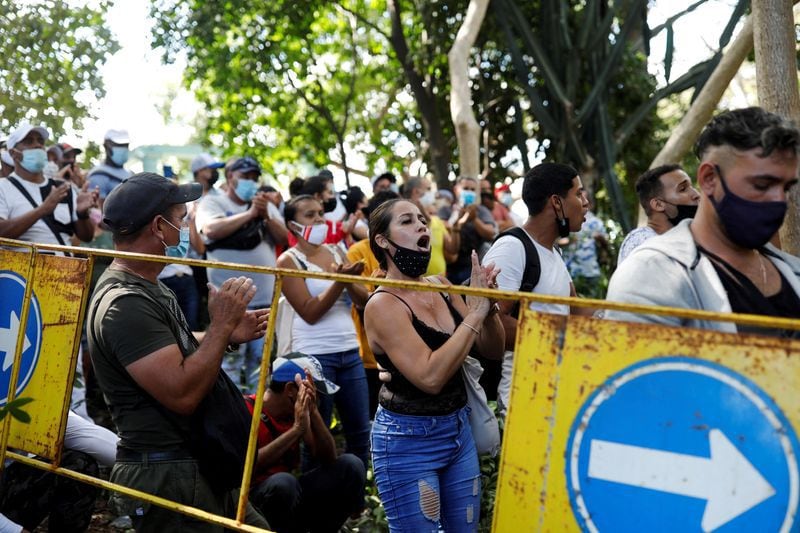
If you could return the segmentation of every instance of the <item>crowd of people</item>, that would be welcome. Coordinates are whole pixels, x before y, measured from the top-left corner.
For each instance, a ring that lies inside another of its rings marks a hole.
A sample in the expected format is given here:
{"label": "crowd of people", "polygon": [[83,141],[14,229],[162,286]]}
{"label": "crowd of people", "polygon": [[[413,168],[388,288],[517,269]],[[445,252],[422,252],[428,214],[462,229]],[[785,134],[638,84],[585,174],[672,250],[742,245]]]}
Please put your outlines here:
{"label": "crowd of people", "polygon": [[[401,180],[389,173],[374,177],[371,192],[354,187],[337,194],[328,171],[292,182],[288,198],[263,181],[260,164],[248,155],[221,162],[205,152],[191,162],[194,181],[182,184],[154,173],[131,174],[125,167],[130,140],[124,130],[106,133],[104,162],[85,174],[76,158],[82,152],[66,144],[51,144],[46,128],[23,124],[5,140],[0,181],[0,237],[50,244],[76,243],[169,257],[191,257],[249,265],[435,284],[429,291],[310,278],[285,276],[277,308],[272,310],[274,279],[271,275],[117,257],[100,271],[87,312],[84,375],[102,393],[99,399],[86,390],[92,422],[70,413],[64,457],[71,467],[91,473],[106,465],[114,482],[221,515],[234,516],[239,487],[219,484],[194,443],[199,418],[213,419],[218,411],[251,417],[261,358],[271,358],[271,374],[263,399],[246,522],[280,531],[333,531],[363,510],[366,473],[370,464],[391,531],[475,531],[480,518],[480,475],[464,366],[474,356],[485,368],[481,384],[503,417],[509,407],[514,358],[534,355],[513,353],[520,302],[451,294],[454,285],[576,297],[575,284],[600,285],[599,255],[609,255],[609,239],[602,222],[594,215],[578,170],[564,163],[539,163],[524,176],[521,197],[529,216],[520,220],[509,208],[514,199],[508,186],[473,177],[459,177],[452,190],[436,190],[426,177]],[[788,191],[798,182],[798,127],[758,107],[720,112],[698,138],[696,182],[676,164],[647,170],[636,180],[636,192],[648,222],[625,237],[608,289],[607,300],[800,319],[800,260],[774,246],[786,212]],[[65,531],[85,530],[94,492],[44,490],[40,487],[79,483],[14,464],[4,469],[0,489],[0,513],[30,531],[45,517],[40,500],[74,496],[77,503],[52,505],[49,527]],[[530,309],[545,313],[593,315],[609,319],[799,338],[797,329],[739,327],[734,323],[596,310],[578,306],[533,302]],[[112,499],[117,513],[130,516],[136,531],[217,531],[223,528],[117,494]],[[276,313],[276,346],[263,345],[269,312]],[[330,430],[335,411],[345,440],[341,455]],[[72,511],[69,527],[56,514],[67,504]],[[239,432],[208,437],[240,442]],[[20,505],[27,489],[38,494]]]}

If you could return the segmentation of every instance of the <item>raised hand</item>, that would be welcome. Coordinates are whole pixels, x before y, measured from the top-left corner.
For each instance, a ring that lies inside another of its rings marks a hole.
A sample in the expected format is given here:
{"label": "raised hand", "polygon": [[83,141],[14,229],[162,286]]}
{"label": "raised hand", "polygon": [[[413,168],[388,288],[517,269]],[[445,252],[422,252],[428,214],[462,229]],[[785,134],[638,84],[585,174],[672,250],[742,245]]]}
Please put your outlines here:
{"label": "raised hand", "polygon": [[93,190],[83,189],[78,194],[76,200],[76,211],[79,213],[86,213],[91,207],[95,207],[98,205],[99,195],[99,188],[95,187]]}
{"label": "raised hand", "polygon": [[[473,250],[471,255],[472,267],[470,281],[470,286],[474,288],[479,288],[484,289],[489,287],[486,273],[478,260],[477,253]],[[483,318],[487,315],[491,307],[491,303],[488,298],[470,295],[466,295],[466,303],[470,313],[476,313]]]}
{"label": "raised hand", "polygon": [[270,310],[265,308],[265,309],[250,310],[246,311],[230,336],[230,341],[238,344],[245,343],[264,336],[267,326]]}
{"label": "raised hand", "polygon": [[359,261],[352,263],[335,265],[335,272],[339,274],[352,275],[361,275],[364,269],[365,265],[364,261]]}
{"label": "raised hand", "polygon": [[309,393],[308,389],[304,384],[299,374],[295,376],[295,383],[298,388],[298,394],[294,404],[294,425],[299,429],[301,433],[305,433],[310,427],[310,406],[311,396]]}
{"label": "raised hand", "polygon": [[62,183],[62,184],[52,188],[47,197],[43,201],[40,207],[46,216],[52,213],[60,202],[66,197],[71,186],[69,183]]}
{"label": "raised hand", "polygon": [[267,193],[259,192],[253,197],[252,202],[251,209],[254,210],[258,217],[263,218],[267,217],[267,208],[268,198],[266,194]]}
{"label": "raised hand", "polygon": [[217,325],[229,329],[229,334],[233,332],[247,310],[247,306],[252,299],[256,292],[256,287],[250,278],[241,276],[237,278],[229,278],[217,289],[209,283],[209,301],[208,308],[211,325]]}

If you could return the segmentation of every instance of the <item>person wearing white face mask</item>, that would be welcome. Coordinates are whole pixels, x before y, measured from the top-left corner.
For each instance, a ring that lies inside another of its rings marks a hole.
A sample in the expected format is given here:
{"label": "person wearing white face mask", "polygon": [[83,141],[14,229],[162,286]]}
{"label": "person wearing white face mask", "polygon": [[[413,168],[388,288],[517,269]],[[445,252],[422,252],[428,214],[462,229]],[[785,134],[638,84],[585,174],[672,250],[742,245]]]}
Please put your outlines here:
{"label": "person wearing white face mask", "polygon": [[72,185],[45,179],[42,173],[48,157],[43,145],[50,135],[44,127],[24,123],[8,137],[7,146],[8,153],[14,164],[14,171],[6,179],[0,180],[0,237],[39,243],[65,245],[73,234],[83,241],[90,241],[94,233],[94,224],[89,217],[89,209],[97,204],[97,192],[80,191]]}
{"label": "person wearing white face mask", "polygon": [[[335,397],[320,395],[319,412],[326,425],[330,425],[334,400],[343,426],[347,445],[346,451],[358,457],[367,465],[369,445],[368,385],[363,365],[359,355],[357,336],[351,316],[350,301],[361,307],[366,304],[367,292],[363,286],[327,280],[286,277],[283,282],[283,294],[295,312],[291,327],[291,350],[313,356],[321,363],[325,377],[341,387]],[[300,195],[293,198],[286,204],[284,212],[287,227],[297,239],[297,244],[279,256],[277,266],[281,268],[356,275],[360,275],[365,267],[363,262],[348,264],[342,250],[334,245],[324,244],[328,232],[322,204],[311,195]]]}
{"label": "person wearing white face mask", "polygon": [[[257,161],[251,157],[241,157],[229,166],[227,174],[225,194],[206,194],[199,203],[195,217],[195,225],[205,242],[207,259],[257,266],[274,267],[276,258],[275,247],[287,243],[287,232],[279,212],[266,193],[257,191],[261,170]],[[251,393],[255,391],[254,374],[259,367],[265,341],[261,337],[240,347],[238,353],[227,354],[222,367],[245,392]],[[207,268],[209,283],[219,286],[231,277],[246,276],[252,278],[257,291],[250,304],[251,309],[270,307],[272,299],[274,280],[272,275],[252,273],[215,268]]]}
{"label": "person wearing white face mask", "polygon": [[101,205],[112,190],[132,175],[132,172],[123,167],[128,160],[130,140],[127,130],[121,129],[110,129],[105,133],[103,146],[106,154],[106,158],[103,163],[91,169],[87,177],[91,189],[98,188],[100,197]]}
{"label": "person wearing white face mask", "polygon": [[428,220],[428,224],[431,234],[431,258],[425,275],[442,275],[446,273],[447,263],[455,261],[458,255],[460,240],[460,234],[450,230],[442,219],[437,216],[436,199],[430,180],[419,177],[408,179],[403,188],[403,197],[415,203]]}

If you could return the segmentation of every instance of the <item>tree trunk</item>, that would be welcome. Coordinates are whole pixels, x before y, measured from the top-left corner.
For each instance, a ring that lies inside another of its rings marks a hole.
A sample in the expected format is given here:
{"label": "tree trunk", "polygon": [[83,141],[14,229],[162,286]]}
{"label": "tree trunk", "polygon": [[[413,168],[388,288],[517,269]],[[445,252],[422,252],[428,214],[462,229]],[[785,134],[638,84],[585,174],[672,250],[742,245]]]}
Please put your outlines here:
{"label": "tree trunk", "polygon": [[[753,0],[752,4],[758,97],[760,105],[767,110],[791,119],[800,125],[800,95],[798,88],[794,18],[792,10],[792,2],[788,0]],[[789,209],[780,232],[780,242],[784,250],[794,255],[800,255],[800,190],[796,186],[789,196]]]}
{"label": "tree trunk", "polygon": [[[665,164],[678,163],[689,150],[701,131],[711,118],[717,105],[742,63],[753,46],[753,24],[752,19],[747,19],[741,31],[724,55],[695,100],[679,124],[673,131],[666,143],[650,165],[650,169]],[[643,225],[647,221],[643,211],[640,207],[639,214],[639,226]]]}
{"label": "tree trunk", "polygon": [[489,0],[470,0],[466,15],[448,54],[448,59],[451,87],[450,107],[451,115],[456,131],[459,150],[459,175],[477,177],[480,173],[480,128],[474,115],[472,108],[468,60],[470,51],[476,40],[488,6]]}
{"label": "tree trunk", "polygon": [[410,57],[409,51],[403,31],[399,4],[399,0],[388,0],[387,4],[392,25],[390,39],[391,45],[402,66],[421,116],[421,121],[430,145],[431,160],[436,181],[439,189],[448,189],[452,187],[449,181],[450,157],[435,98],[431,88],[426,88],[422,77],[415,68]]}

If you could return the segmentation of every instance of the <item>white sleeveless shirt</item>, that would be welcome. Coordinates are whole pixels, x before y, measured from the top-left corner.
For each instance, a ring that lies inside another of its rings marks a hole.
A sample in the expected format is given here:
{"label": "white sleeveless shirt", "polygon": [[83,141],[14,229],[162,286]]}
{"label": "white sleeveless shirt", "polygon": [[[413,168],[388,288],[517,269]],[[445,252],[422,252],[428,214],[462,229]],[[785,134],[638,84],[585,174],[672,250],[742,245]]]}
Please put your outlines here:
{"label": "white sleeveless shirt", "polygon": [[[314,324],[310,324],[301,318],[298,312],[294,314],[292,326],[292,351],[297,351],[310,355],[333,353],[356,349],[358,345],[356,333],[351,314],[351,302],[346,291],[342,291],[340,296],[329,310]],[[316,297],[326,290],[334,281],[308,278],[304,280],[311,296]],[[325,272],[320,267],[313,263],[309,262],[306,256],[296,248],[292,248],[286,251],[292,255],[296,262],[302,262],[300,266],[311,272]],[[342,264],[341,255],[329,245],[325,245],[331,251],[337,264]]]}

